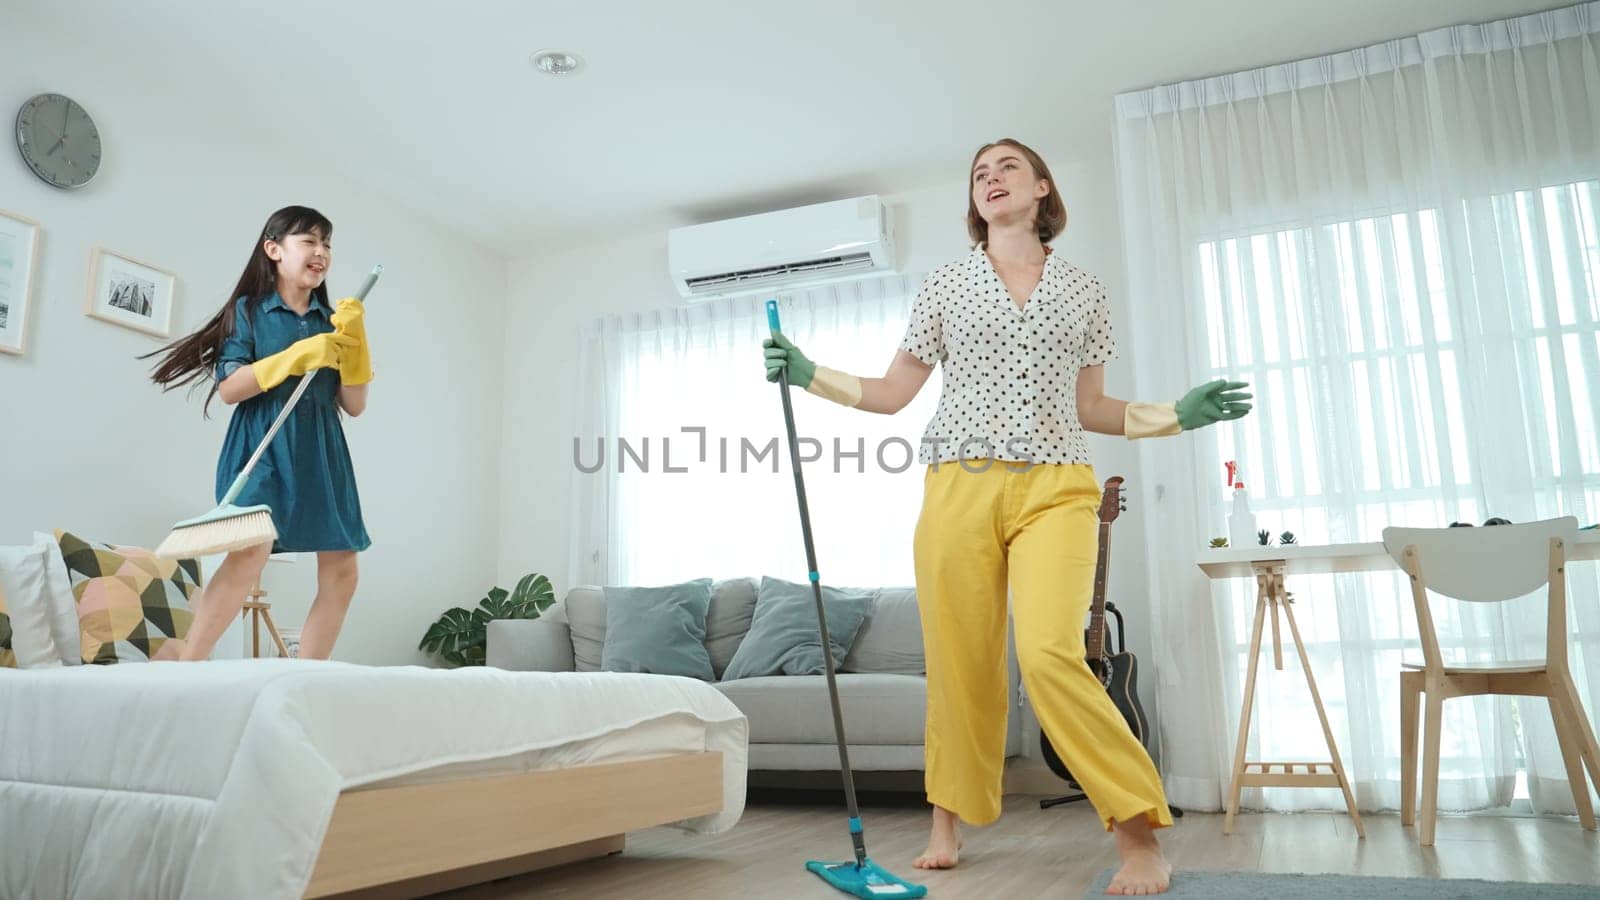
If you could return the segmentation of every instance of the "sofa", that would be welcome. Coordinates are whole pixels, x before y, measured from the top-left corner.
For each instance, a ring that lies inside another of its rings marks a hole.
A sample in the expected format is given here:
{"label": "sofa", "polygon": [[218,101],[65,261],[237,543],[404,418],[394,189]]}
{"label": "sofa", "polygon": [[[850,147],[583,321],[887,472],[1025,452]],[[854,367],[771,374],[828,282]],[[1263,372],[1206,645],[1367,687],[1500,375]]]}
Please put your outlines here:
{"label": "sofa", "polygon": [[[888,587],[871,590],[870,609],[838,673],[838,687],[852,770],[903,772],[923,770],[926,705],[926,683],[920,620],[913,588]],[[743,637],[750,631],[760,579],[734,578],[713,583],[704,642],[717,680],[714,684],[745,714],[749,724],[749,769],[753,771],[838,771],[838,755],[824,675],[787,675],[721,680]],[[492,620],[487,627],[487,665],[515,671],[599,671],[606,626],[606,597],[603,587],[577,586],[536,620]],[[1008,653],[1012,700],[1006,735],[1006,757],[1019,756],[1023,739],[1015,649]]]}

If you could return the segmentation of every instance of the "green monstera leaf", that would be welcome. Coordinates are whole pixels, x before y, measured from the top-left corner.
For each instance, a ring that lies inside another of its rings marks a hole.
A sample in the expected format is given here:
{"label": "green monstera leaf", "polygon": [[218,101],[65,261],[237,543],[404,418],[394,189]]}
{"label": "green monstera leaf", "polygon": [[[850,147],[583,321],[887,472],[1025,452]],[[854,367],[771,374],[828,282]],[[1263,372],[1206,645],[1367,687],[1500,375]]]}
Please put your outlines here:
{"label": "green monstera leaf", "polygon": [[466,652],[475,645],[483,642],[483,625],[478,621],[472,612],[460,607],[455,607],[448,610],[428,628],[417,648],[426,651],[455,666],[469,665]]}
{"label": "green monstera leaf", "polygon": [[453,666],[484,665],[486,656],[487,623],[496,619],[536,619],[555,602],[553,587],[546,576],[534,572],[523,577],[511,593],[497,586],[490,589],[473,610],[453,606],[430,626],[419,644],[420,649]]}
{"label": "green monstera leaf", "polygon": [[536,618],[554,604],[555,598],[552,585],[546,576],[534,573],[524,576],[518,583],[511,596],[511,604],[520,611],[516,618]]}

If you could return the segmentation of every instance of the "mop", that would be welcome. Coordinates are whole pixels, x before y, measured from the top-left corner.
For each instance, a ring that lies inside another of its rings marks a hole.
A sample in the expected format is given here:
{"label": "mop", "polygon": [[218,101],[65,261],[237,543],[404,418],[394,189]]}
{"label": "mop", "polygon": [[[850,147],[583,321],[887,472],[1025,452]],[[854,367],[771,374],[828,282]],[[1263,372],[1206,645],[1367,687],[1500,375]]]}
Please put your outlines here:
{"label": "mop", "polygon": [[[779,382],[809,575],[814,595],[826,676],[849,816],[848,823],[854,850],[854,862],[807,861],[806,868],[840,890],[861,898],[920,898],[926,895],[927,887],[906,881],[883,869],[867,857],[863,829],[859,814],[848,755],[837,687],[834,662],[826,620],[802,475],[797,435],[789,391],[787,372],[785,368],[780,370]],[[766,307],[769,326],[775,336],[780,330],[777,300],[767,300]]]}
{"label": "mop", "polygon": [[[155,551],[157,557],[180,559],[228,552],[275,541],[279,536],[272,521],[270,507],[266,505],[243,507],[234,506],[233,502],[242,491],[251,472],[320,369],[305,374],[257,447],[216,508],[209,512],[177,523]],[[383,269],[379,264],[368,275],[354,296],[363,302]]]}

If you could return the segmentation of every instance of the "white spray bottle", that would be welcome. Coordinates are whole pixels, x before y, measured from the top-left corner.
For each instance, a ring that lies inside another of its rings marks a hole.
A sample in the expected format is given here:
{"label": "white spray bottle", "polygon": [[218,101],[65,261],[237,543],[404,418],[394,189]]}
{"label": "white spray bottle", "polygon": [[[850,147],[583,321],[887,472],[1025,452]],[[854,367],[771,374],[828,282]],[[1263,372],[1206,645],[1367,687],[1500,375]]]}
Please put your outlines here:
{"label": "white spray bottle", "polygon": [[1258,536],[1255,518],[1249,506],[1245,485],[1238,477],[1238,468],[1236,462],[1230,461],[1226,464],[1228,481],[1233,488],[1232,510],[1228,516],[1228,526],[1230,547],[1234,549],[1248,549],[1258,545]]}

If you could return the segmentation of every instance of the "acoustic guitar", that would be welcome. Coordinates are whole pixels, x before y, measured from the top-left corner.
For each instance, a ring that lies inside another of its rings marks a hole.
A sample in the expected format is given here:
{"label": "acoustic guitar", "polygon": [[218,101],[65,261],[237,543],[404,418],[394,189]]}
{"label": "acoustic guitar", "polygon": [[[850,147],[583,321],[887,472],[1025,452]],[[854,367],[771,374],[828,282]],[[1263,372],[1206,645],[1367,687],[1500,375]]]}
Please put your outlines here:
{"label": "acoustic guitar", "polygon": [[[1126,650],[1126,636],[1121,612],[1106,600],[1111,530],[1111,525],[1126,508],[1121,491],[1125,480],[1118,475],[1105,480],[1099,512],[1099,545],[1088,629],[1085,636],[1086,662],[1104,686],[1133,735],[1144,745],[1147,741],[1148,723],[1137,694],[1137,661],[1133,654]],[[1044,760],[1052,772],[1078,788],[1078,782],[1053,747],[1041,728],[1041,749]],[[1106,615],[1108,610],[1116,617],[1118,626],[1118,648],[1116,653],[1108,653]],[[1073,798],[1060,798],[1057,802],[1066,802]],[[1056,805],[1048,800],[1040,806]]]}

